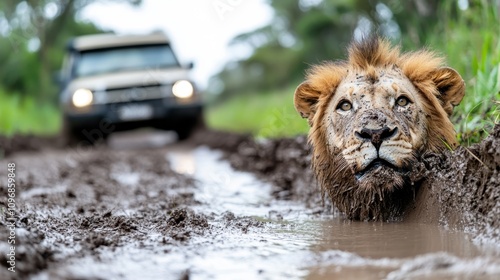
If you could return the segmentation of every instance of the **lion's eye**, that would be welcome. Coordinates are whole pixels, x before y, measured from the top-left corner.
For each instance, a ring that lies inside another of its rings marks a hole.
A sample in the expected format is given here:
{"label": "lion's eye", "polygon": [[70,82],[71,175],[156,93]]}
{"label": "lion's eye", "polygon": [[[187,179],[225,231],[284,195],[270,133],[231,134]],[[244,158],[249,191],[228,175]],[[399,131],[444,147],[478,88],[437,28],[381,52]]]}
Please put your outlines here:
{"label": "lion's eye", "polygon": [[352,109],[352,105],[351,103],[347,101],[344,101],[340,103],[337,107],[337,109],[339,109],[343,111],[348,111]]}
{"label": "lion's eye", "polygon": [[396,100],[396,104],[401,107],[403,107],[407,106],[410,102],[410,100],[406,97],[402,96],[400,97]]}

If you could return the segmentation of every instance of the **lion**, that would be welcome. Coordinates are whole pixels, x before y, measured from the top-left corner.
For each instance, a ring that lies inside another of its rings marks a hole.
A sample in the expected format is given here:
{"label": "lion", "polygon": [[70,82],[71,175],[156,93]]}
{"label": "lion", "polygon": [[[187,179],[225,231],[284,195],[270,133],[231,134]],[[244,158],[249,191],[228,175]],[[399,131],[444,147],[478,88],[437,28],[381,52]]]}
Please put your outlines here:
{"label": "lion", "polygon": [[335,206],[350,219],[361,220],[394,220],[400,218],[409,204],[414,200],[415,194],[422,179],[422,159],[429,153],[438,153],[444,149],[452,149],[458,146],[454,128],[449,118],[453,110],[461,101],[465,93],[465,82],[455,69],[443,66],[444,58],[429,50],[401,53],[399,46],[394,47],[385,39],[373,36],[350,43],[347,61],[327,62],[314,66],[307,71],[306,78],[297,88],[294,95],[294,105],[299,114],[308,120],[310,128],[308,137],[312,150],[312,166],[324,198],[327,193]]}

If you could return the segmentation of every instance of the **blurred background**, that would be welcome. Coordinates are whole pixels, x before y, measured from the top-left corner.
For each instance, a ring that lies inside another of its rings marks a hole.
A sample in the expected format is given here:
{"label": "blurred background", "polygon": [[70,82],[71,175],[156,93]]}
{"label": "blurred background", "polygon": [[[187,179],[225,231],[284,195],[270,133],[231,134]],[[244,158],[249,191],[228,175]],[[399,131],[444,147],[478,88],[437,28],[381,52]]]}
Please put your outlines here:
{"label": "blurred background", "polygon": [[468,144],[476,142],[486,136],[494,124],[500,122],[500,21],[500,0],[309,0],[289,1],[267,0],[246,1],[238,0],[186,0],[182,1],[136,0],[52,0],[24,1],[2,0],[0,4],[0,135],[10,136],[16,134],[57,135],[61,126],[61,114],[58,107],[59,90],[55,76],[62,63],[68,40],[75,36],[98,33],[139,34],[163,31],[170,37],[172,46],[182,62],[194,62],[192,78],[203,93],[207,106],[205,113],[206,122],[212,128],[251,133],[258,137],[281,137],[307,133],[307,123],[294,110],[292,99],[295,87],[302,81],[305,70],[311,65],[326,60],[344,59],[347,45],[351,40],[372,32],[377,32],[387,37],[407,51],[427,47],[446,56],[448,65],[458,71],[467,83],[467,93],[461,105],[456,110],[453,118],[461,143]]}

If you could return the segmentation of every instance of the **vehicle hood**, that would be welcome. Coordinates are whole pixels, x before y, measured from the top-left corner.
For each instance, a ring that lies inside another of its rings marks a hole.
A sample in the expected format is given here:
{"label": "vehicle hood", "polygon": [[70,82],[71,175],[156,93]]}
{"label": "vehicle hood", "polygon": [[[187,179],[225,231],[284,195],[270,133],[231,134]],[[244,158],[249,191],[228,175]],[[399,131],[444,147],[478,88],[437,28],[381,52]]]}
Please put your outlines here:
{"label": "vehicle hood", "polygon": [[146,86],[150,85],[167,84],[171,84],[179,80],[189,78],[187,69],[151,69],[147,70],[111,73],[79,78],[72,80],[67,87],[67,91],[73,92],[75,89],[84,88],[96,91],[101,91],[109,89]]}

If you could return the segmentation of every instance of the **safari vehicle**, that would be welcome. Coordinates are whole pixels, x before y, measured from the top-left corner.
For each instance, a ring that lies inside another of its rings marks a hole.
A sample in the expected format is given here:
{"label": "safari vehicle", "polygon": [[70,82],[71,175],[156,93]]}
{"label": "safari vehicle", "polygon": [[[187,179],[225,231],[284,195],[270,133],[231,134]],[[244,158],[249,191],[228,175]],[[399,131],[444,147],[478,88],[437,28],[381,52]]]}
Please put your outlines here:
{"label": "safari vehicle", "polygon": [[90,35],[78,37],[69,42],[65,61],[59,78],[61,83],[60,104],[63,114],[63,134],[69,144],[84,140],[93,143],[116,131],[148,126],[163,129],[176,131],[181,139],[188,138],[193,129],[201,122],[203,105],[199,94],[188,77],[192,64],[185,66],[180,65],[164,33],[154,33],[149,35],[134,35],[122,36],[111,34]]}

